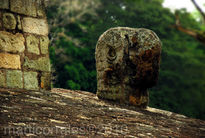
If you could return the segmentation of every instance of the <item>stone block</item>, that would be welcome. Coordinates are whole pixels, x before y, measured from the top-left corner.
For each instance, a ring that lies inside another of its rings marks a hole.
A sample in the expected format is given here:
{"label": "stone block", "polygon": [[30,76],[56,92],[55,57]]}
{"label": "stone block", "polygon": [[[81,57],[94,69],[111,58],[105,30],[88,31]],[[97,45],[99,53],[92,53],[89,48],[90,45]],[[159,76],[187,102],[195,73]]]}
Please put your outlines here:
{"label": "stone block", "polygon": [[38,81],[37,76],[38,75],[37,72],[24,72],[24,88],[28,90],[38,90],[39,89],[38,85]]}
{"label": "stone block", "polygon": [[32,69],[40,71],[45,71],[50,72],[50,62],[49,57],[42,57],[36,60],[29,59],[26,55],[25,57],[25,61],[23,67],[28,69]]}
{"label": "stone block", "polygon": [[30,16],[36,17],[36,11],[37,13],[36,8],[36,0],[10,0],[10,6],[11,6],[10,10],[14,12]]}
{"label": "stone block", "polygon": [[7,87],[12,88],[21,88],[22,90],[23,86],[23,82],[22,73],[20,70],[7,70],[6,73],[6,83]]}
{"label": "stone block", "polygon": [[51,88],[51,77],[50,73],[42,73],[41,79],[41,83],[39,84],[41,84],[41,88],[45,90],[50,90]]}
{"label": "stone block", "polygon": [[45,7],[44,0],[38,0],[36,1],[37,5],[37,16],[41,17],[45,17],[46,16],[45,11]]}
{"label": "stone block", "polygon": [[20,30],[22,30],[21,19],[19,15],[17,17],[17,28]]}
{"label": "stone block", "polygon": [[9,0],[0,0],[0,9],[9,9]]}
{"label": "stone block", "polygon": [[39,39],[33,35],[28,35],[26,38],[26,44],[28,52],[33,53],[39,55],[40,54],[39,47]]}
{"label": "stone block", "polygon": [[1,53],[0,54],[0,68],[4,68],[17,69],[21,69],[21,67],[20,56],[15,54]]}
{"label": "stone block", "polygon": [[1,51],[12,52],[24,52],[25,48],[24,43],[25,40],[22,34],[18,33],[15,34],[15,35],[11,33],[3,31],[0,31],[0,49]]}
{"label": "stone block", "polygon": [[0,87],[5,87],[6,86],[6,82],[4,81],[6,81],[5,74],[3,70],[0,70]]}
{"label": "stone block", "polygon": [[39,19],[35,18],[25,17],[24,19],[23,17],[23,21],[22,25],[23,29],[24,32],[36,34],[41,35],[48,35],[48,25],[46,19]]}
{"label": "stone block", "polygon": [[4,13],[3,16],[3,24],[4,28],[9,29],[15,29],[16,28],[16,24],[17,24],[15,16],[11,13]]}
{"label": "stone block", "polygon": [[41,37],[40,38],[40,45],[41,53],[43,54],[47,54],[48,52],[49,38],[47,36],[43,36]]}

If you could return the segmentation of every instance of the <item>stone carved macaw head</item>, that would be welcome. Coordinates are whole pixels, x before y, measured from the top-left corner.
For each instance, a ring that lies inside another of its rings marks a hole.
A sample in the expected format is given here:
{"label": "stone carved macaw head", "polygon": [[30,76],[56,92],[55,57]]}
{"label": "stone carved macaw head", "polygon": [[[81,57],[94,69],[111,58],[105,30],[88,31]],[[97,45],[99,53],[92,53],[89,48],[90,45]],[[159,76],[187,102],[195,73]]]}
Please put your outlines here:
{"label": "stone carved macaw head", "polygon": [[97,80],[97,97],[104,99],[118,101],[122,103],[127,103],[141,107],[146,107],[149,100],[148,93],[147,89],[157,84],[159,69],[161,50],[161,43],[159,39],[156,34],[152,31],[147,29],[141,28],[137,29],[125,27],[118,27],[116,28],[112,28],[107,31],[101,35],[97,43],[96,48],[96,58]]}

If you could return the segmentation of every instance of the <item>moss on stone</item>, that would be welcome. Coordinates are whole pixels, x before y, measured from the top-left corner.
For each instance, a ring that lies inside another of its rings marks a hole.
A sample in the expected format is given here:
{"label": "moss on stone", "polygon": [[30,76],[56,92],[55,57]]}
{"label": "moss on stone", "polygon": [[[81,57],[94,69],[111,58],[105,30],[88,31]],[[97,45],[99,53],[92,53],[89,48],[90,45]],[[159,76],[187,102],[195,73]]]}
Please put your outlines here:
{"label": "moss on stone", "polygon": [[0,70],[0,87],[5,87],[6,83],[5,84],[6,79],[5,76],[4,71]]}
{"label": "moss on stone", "polygon": [[47,36],[44,36],[40,37],[40,45],[41,53],[43,54],[47,54],[48,52],[48,50],[49,40]]}
{"label": "moss on stone", "polygon": [[46,16],[44,6],[44,1],[40,0],[37,0],[36,4],[37,2],[37,16],[41,17],[45,17]]}
{"label": "moss on stone", "polygon": [[12,88],[23,88],[23,85],[22,72],[18,70],[7,70],[6,75],[6,81],[7,87]]}
{"label": "moss on stone", "polygon": [[38,90],[39,89],[38,85],[38,81],[37,76],[38,75],[37,72],[24,72],[24,88],[30,90]]}
{"label": "moss on stone", "polygon": [[7,0],[0,0],[0,9],[9,9],[9,1]]}
{"label": "moss on stone", "polygon": [[25,57],[25,61],[23,67],[24,65],[24,68],[37,70],[41,71],[45,71],[50,72],[50,64],[49,57],[42,57],[36,60],[29,59],[26,55]]}
{"label": "moss on stone", "polygon": [[21,20],[20,16],[17,16],[17,28],[20,30],[22,30]]}
{"label": "moss on stone", "polygon": [[11,33],[3,31],[0,31],[0,50],[8,52],[15,52],[13,53],[20,52],[24,52],[25,48],[24,44],[25,40],[22,34],[18,33],[15,34],[15,35]]}
{"label": "moss on stone", "polygon": [[96,54],[95,52],[96,62],[97,76],[98,86],[97,84],[98,89],[97,96],[101,98],[106,99],[127,103],[138,106],[146,107],[149,98],[147,94],[143,95],[147,89],[155,85],[158,78],[160,58],[161,48],[161,43],[159,39],[156,34],[152,31],[147,29],[141,28],[116,27],[110,29],[101,35],[97,43],[96,48]]}
{"label": "moss on stone", "polygon": [[15,16],[11,13],[4,13],[3,16],[3,26],[7,29],[15,29],[16,27],[17,22],[16,21]]}
{"label": "moss on stone", "polygon": [[33,53],[39,55],[40,53],[38,45],[39,45],[39,39],[37,38],[33,35],[30,35],[26,37],[26,43],[28,52]]}
{"label": "moss on stone", "polygon": [[36,17],[36,1],[34,0],[10,0],[10,7],[11,11],[22,14],[31,16]]}

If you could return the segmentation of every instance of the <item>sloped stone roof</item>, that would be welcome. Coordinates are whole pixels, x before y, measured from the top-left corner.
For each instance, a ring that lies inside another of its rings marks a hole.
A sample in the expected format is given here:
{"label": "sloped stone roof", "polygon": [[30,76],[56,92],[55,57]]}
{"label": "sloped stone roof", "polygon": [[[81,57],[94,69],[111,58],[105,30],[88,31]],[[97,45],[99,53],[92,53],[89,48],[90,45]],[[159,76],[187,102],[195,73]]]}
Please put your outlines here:
{"label": "sloped stone roof", "polygon": [[130,106],[117,104],[111,102],[99,100],[96,95],[88,92],[59,89],[56,88],[51,90],[51,92],[27,91],[14,91],[2,89],[0,91],[0,136],[37,136],[46,137],[50,136],[87,137],[94,137],[98,136],[105,137],[164,137],[178,137],[182,138],[205,137],[205,121],[189,118],[185,116],[162,110],[149,107],[145,110]]}

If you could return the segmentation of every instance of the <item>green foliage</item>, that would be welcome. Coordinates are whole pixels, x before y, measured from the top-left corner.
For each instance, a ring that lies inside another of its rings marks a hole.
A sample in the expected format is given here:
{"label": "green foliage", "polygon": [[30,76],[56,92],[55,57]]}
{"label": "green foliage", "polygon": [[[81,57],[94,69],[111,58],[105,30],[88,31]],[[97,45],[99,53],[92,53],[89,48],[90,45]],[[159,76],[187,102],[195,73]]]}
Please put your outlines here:
{"label": "green foliage", "polygon": [[[52,62],[55,67],[56,72],[58,73],[56,82],[54,86],[57,87],[61,87],[69,89],[73,89],[80,90],[78,89],[85,90],[96,91],[96,86],[95,88],[96,80],[96,76],[94,64],[94,60],[91,55],[91,50],[87,49],[88,48],[79,47],[75,46],[72,42],[69,41],[64,38],[59,38],[61,39],[56,42],[56,47],[51,47],[50,50],[50,57]],[[92,64],[91,67],[87,65]]]}
{"label": "green foliage", "polygon": [[[162,41],[162,55],[160,73],[158,85],[150,90],[150,106],[167,110],[187,115],[188,116],[203,119],[205,119],[205,71],[204,72],[205,64],[205,47],[191,37],[176,30],[171,26],[175,24],[175,18],[174,14],[170,12],[170,10],[162,7],[162,0],[100,0],[101,4],[95,11],[97,16],[88,13],[82,16],[81,20],[77,20],[74,22],[66,23],[56,28],[56,27],[50,28],[56,32],[64,33],[52,45],[50,48],[50,53],[51,61],[56,71],[57,79],[54,85],[56,87],[61,87],[69,89],[80,89],[96,93],[96,76],[94,55],[96,42],[102,33],[111,27],[120,26],[126,26],[136,28],[149,28],[156,32]],[[203,28],[200,23],[195,20],[192,15],[183,9],[178,11],[183,26],[199,30]],[[48,14],[53,15],[57,11],[50,9]],[[54,16],[49,15],[48,19]],[[59,17],[56,14],[55,18]]]}

